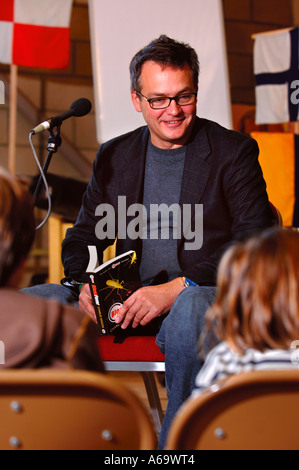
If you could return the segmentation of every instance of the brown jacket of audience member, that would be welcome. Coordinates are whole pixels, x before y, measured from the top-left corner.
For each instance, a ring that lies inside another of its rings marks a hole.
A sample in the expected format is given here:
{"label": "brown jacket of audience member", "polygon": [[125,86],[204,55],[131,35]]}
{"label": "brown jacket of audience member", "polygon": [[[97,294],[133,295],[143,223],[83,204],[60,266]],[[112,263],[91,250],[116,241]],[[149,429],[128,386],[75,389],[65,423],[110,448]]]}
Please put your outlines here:
{"label": "brown jacket of audience member", "polygon": [[95,324],[85,315],[81,311],[70,306],[60,304],[54,300],[46,300],[41,298],[29,296],[11,289],[0,289],[0,340],[4,346],[5,356],[4,363],[0,368],[32,368],[83,369],[92,371],[103,372],[104,368],[98,349],[98,338]]}

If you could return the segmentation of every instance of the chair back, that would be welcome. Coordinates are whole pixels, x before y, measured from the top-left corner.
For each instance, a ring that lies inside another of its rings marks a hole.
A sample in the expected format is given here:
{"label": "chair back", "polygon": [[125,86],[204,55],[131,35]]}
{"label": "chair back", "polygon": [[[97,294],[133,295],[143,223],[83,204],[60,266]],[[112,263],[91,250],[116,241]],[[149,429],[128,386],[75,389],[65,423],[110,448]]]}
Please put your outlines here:
{"label": "chair back", "polygon": [[1,418],[0,435],[0,449],[51,450],[154,450],[156,446],[156,437],[150,417],[136,396],[115,379],[103,374],[81,371],[27,370],[2,370],[0,374],[0,414]]}
{"label": "chair back", "polygon": [[167,450],[290,450],[299,450],[298,428],[299,416],[299,370],[293,370],[254,372],[250,372],[234,376],[227,380],[224,385],[214,386],[209,390],[194,398],[189,399],[178,414],[171,427],[167,443]]}

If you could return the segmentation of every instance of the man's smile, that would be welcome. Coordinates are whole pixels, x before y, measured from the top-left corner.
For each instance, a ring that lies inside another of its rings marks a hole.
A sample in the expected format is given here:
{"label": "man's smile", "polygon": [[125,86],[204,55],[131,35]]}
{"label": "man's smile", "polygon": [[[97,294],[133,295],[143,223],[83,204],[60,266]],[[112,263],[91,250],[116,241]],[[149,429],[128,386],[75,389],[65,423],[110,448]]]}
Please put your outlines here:
{"label": "man's smile", "polygon": [[170,121],[166,120],[162,121],[164,123],[169,126],[178,126],[182,123],[184,119],[182,118],[183,119],[175,120],[168,120]]}

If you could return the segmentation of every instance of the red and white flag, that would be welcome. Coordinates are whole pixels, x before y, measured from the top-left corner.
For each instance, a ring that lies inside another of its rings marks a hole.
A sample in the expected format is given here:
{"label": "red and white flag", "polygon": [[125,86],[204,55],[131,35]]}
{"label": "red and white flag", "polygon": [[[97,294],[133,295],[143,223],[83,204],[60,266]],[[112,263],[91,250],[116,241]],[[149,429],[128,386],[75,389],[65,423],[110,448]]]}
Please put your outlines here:
{"label": "red and white flag", "polygon": [[70,21],[72,5],[72,0],[0,0],[0,63],[32,67],[56,69],[62,69],[68,66],[70,55]]}

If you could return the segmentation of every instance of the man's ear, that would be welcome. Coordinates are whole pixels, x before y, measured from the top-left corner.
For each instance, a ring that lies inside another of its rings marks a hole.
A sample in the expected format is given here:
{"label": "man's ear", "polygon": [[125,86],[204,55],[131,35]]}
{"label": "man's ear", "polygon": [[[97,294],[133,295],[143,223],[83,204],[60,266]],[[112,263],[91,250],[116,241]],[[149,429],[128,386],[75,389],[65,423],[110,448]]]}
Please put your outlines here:
{"label": "man's ear", "polygon": [[140,100],[140,98],[136,91],[132,90],[134,91],[131,91],[131,97],[134,107],[137,112],[142,112]]}

